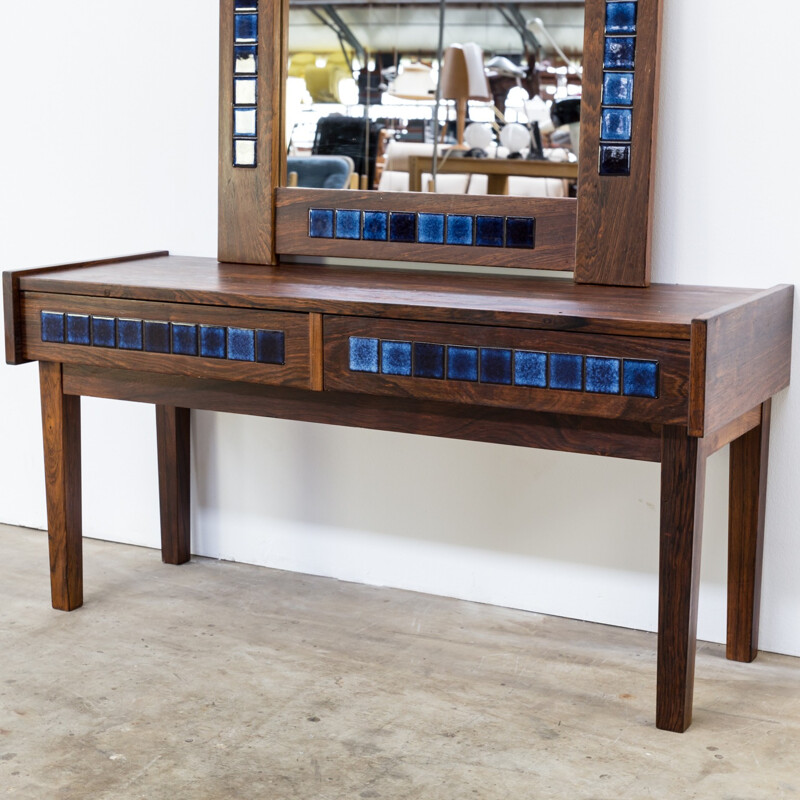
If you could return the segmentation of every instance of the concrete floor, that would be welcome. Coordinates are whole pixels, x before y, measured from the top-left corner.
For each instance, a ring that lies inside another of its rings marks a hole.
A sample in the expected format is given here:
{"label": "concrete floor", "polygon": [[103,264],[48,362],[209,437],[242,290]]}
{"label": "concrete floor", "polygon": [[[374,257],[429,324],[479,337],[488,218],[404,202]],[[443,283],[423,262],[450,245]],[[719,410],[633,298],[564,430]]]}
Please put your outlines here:
{"label": "concrete floor", "polygon": [[394,590],[378,589],[200,558],[180,568],[162,565],[157,551],[85,540],[87,605],[70,615],[50,610],[45,535],[0,525],[0,797],[83,800],[265,798],[270,800],[348,798],[546,798],[598,800],[602,798],[785,798],[800,794],[800,660],[765,653],[751,666],[726,662],[722,646],[701,645],[698,658],[694,724],[684,736],[654,729],[655,635]]}

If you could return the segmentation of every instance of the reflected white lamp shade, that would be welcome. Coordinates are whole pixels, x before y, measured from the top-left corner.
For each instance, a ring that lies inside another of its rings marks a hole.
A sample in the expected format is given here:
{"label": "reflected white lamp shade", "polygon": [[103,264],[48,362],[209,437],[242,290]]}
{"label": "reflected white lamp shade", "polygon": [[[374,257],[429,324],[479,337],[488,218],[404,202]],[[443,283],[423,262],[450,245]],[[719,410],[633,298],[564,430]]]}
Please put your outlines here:
{"label": "reflected white lamp shade", "polygon": [[530,133],[526,127],[518,123],[511,123],[504,126],[500,133],[500,143],[512,153],[517,153],[525,148],[530,146],[531,142]]}
{"label": "reflected white lamp shade", "polygon": [[480,123],[474,122],[467,126],[464,133],[464,142],[472,149],[487,150],[492,143],[493,139],[492,127],[487,123]]}

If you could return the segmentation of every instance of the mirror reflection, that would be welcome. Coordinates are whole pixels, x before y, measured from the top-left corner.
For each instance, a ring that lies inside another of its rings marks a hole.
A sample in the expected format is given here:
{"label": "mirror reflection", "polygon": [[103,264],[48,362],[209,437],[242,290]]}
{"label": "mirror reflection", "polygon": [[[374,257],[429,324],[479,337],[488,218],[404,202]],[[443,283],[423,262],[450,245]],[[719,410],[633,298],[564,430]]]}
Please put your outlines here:
{"label": "mirror reflection", "polygon": [[355,188],[385,191],[431,191],[455,194],[500,194],[560,197],[574,195],[579,141],[584,9],[582,0],[552,0],[542,3],[458,2],[431,0],[322,3],[317,0],[291,0],[286,115],[288,185],[309,188]]}

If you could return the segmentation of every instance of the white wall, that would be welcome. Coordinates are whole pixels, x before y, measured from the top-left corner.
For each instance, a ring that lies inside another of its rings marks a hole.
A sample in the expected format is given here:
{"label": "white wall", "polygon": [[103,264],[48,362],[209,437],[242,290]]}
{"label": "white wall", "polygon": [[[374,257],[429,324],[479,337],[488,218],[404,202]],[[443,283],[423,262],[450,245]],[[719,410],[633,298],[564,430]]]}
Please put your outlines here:
{"label": "white wall", "polygon": [[[659,466],[614,460],[200,412],[193,416],[194,552],[368,583],[397,586],[632,627],[655,629]],[[213,0],[40,0],[35,14],[23,3],[5,3],[0,11],[0,63],[5,114],[0,136],[0,267],[20,267],[166,248],[177,254],[216,255],[217,1]],[[798,166],[791,137],[798,120],[791,82],[800,11],[794,2],[774,0],[763,11],[769,30],[756,30],[743,2],[669,0],[666,6],[654,277],[655,281],[760,286],[795,280]],[[154,415],[150,406],[84,399],[84,520],[89,536],[157,546],[158,526]],[[761,638],[762,648],[800,655],[800,560],[798,466],[800,391],[783,392],[774,405]],[[0,367],[0,521],[45,527],[36,366]],[[710,459],[699,633],[704,639],[724,640],[727,451]],[[777,59],[769,72],[751,66],[754,53]]]}

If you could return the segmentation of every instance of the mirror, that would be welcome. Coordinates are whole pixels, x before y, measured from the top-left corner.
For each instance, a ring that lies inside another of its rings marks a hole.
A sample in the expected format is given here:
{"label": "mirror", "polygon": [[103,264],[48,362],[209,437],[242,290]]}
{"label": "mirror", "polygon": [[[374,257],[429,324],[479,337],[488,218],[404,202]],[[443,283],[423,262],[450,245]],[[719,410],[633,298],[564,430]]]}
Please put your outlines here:
{"label": "mirror", "polygon": [[469,195],[494,194],[536,197],[574,197],[577,176],[584,12],[583,0],[552,0],[542,3],[463,2],[420,0],[412,2],[341,2],[333,4],[312,0],[290,0],[286,124],[288,185],[306,188],[363,189],[386,191],[422,191]]}

